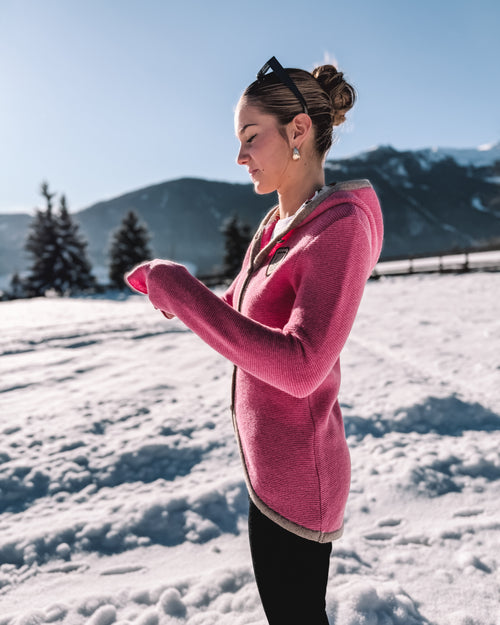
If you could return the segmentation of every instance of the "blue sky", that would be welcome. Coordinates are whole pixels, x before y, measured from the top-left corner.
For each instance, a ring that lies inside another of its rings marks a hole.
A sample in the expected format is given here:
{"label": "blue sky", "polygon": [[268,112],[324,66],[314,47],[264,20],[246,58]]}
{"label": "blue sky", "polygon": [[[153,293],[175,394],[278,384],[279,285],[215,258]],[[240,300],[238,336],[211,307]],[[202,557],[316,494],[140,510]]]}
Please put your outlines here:
{"label": "blue sky", "polygon": [[246,170],[236,165],[237,142],[234,135],[233,111],[242,90],[253,80],[258,69],[274,54],[285,66],[309,69],[326,60],[335,60],[355,86],[360,97],[329,156],[342,158],[384,143],[401,150],[428,147],[472,147],[500,140],[500,3],[496,0],[319,0],[254,0],[250,2],[187,0],[173,2],[165,0],[0,0],[0,212],[29,212],[40,203],[39,184],[46,178],[54,191],[66,193],[71,210],[157,182],[187,176],[247,183]]}

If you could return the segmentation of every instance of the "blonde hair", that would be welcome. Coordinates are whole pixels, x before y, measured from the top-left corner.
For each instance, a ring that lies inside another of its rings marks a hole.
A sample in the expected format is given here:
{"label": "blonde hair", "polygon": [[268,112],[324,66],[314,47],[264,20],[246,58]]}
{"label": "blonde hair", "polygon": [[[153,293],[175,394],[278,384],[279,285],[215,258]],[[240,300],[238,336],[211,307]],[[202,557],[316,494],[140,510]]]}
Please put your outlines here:
{"label": "blonde hair", "polygon": [[[290,68],[285,70],[297,87],[306,102],[308,114],[311,118],[315,134],[315,146],[319,155],[323,157],[331,147],[333,127],[339,125],[345,121],[345,115],[352,107],[356,99],[356,93],[354,89],[343,77],[343,73],[338,71],[333,65],[323,65],[314,69],[311,73],[300,69]],[[292,121],[296,115],[303,112],[303,107],[294,93],[272,72],[255,81],[247,87],[242,96],[250,104],[256,106],[266,113],[274,115],[280,124],[285,125]]]}

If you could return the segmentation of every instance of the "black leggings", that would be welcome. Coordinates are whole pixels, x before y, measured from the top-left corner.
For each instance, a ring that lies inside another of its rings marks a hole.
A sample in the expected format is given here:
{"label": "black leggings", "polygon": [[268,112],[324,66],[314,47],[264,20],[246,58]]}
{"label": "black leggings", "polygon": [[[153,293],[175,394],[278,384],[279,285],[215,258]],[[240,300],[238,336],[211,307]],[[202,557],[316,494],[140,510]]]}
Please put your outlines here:
{"label": "black leggings", "polygon": [[270,625],[328,625],[325,607],[325,597],[328,577],[329,561],[332,548],[331,543],[320,543],[303,538],[282,528],[262,514],[250,500],[249,515],[249,538],[254,571],[258,589],[267,619]]}

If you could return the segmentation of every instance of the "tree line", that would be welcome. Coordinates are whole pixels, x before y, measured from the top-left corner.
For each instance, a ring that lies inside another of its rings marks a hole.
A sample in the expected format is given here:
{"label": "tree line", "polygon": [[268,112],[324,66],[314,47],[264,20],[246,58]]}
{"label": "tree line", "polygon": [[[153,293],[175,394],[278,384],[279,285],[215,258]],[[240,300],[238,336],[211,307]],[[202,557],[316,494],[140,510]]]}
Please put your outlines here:
{"label": "tree line", "polygon": [[[45,207],[37,209],[29,227],[25,245],[25,249],[31,259],[28,273],[21,277],[16,271],[11,279],[9,289],[0,299],[12,299],[44,296],[48,294],[72,295],[102,291],[107,288],[97,283],[87,253],[87,241],[80,231],[79,225],[69,212],[65,194],[60,195],[58,210],[54,208],[55,193],[51,193],[48,182],[42,182],[40,192],[45,202]],[[117,229],[112,233],[108,253],[108,288],[123,290],[128,289],[123,278],[124,274],[140,262],[154,258],[150,245],[151,236],[146,223],[141,223],[137,214],[131,210],[126,213]],[[221,279],[232,279],[237,274],[250,239],[250,228],[233,215],[222,227],[225,243],[225,249]]]}

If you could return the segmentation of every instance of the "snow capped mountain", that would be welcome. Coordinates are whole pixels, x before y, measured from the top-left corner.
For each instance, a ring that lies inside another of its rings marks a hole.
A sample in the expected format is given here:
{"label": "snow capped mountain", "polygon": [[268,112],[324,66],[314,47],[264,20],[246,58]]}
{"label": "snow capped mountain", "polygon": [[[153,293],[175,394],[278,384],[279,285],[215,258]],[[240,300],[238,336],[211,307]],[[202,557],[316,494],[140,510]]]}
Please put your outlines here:
{"label": "snow capped mountain", "polygon": [[[466,167],[470,166],[477,167],[490,167],[500,160],[500,140],[499,142],[484,144],[475,148],[458,148],[436,147],[425,148],[413,151],[413,153],[423,160],[427,160],[429,164],[439,162],[447,158],[453,158],[460,165]],[[379,145],[359,154],[352,155],[347,159],[368,159],[374,153],[380,150],[393,150],[392,146],[386,145]]]}
{"label": "snow capped mountain", "polygon": [[453,158],[461,166],[486,167],[493,166],[496,161],[500,161],[500,142],[496,143],[485,144],[475,148],[466,149],[454,148],[443,148],[435,147],[417,151],[418,154],[421,154],[434,163],[449,157]]}
{"label": "snow capped mountain", "polygon": [[500,155],[500,143],[474,150],[437,150],[399,151],[389,146],[382,146],[347,159],[328,161],[326,165],[329,179],[342,180],[357,178],[369,178],[378,193],[384,214],[385,232],[383,259],[404,258],[485,249],[497,249],[500,245]]}

